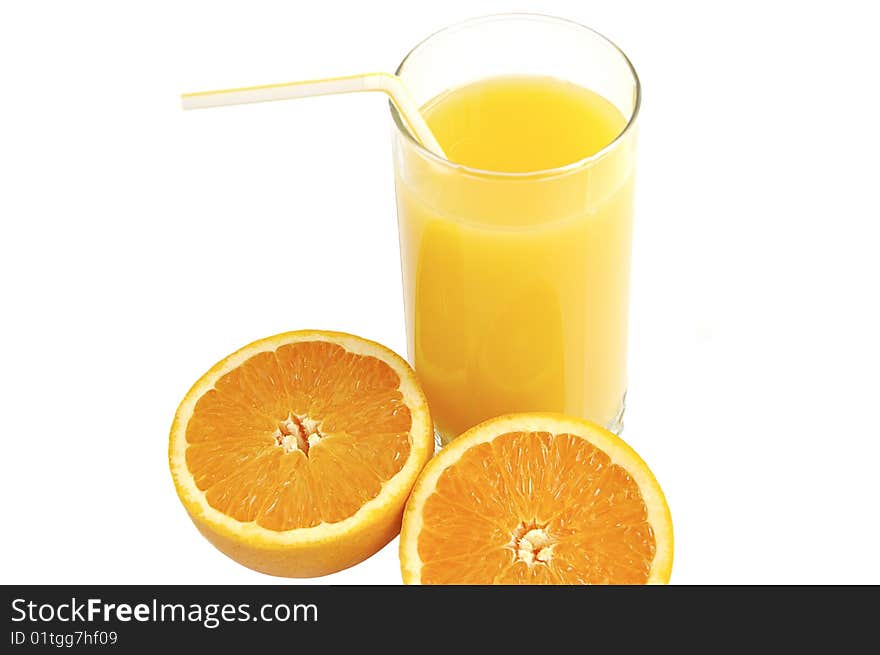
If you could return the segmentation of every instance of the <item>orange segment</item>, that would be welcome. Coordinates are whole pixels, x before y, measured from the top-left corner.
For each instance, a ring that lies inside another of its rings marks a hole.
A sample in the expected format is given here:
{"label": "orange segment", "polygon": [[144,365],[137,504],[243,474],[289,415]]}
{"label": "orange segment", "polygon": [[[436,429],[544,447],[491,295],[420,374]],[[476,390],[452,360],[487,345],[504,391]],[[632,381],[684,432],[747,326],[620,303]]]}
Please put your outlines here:
{"label": "orange segment", "polygon": [[218,363],[195,384],[181,404],[172,427],[169,456],[177,491],[198,528],[221,550],[249,567],[279,575],[317,575],[345,567],[373,553],[397,533],[404,501],[418,473],[433,451],[433,431],[427,406],[411,368],[400,358],[380,345],[344,333],[310,332],[289,332],[253,343]]}
{"label": "orange segment", "polygon": [[[398,472],[408,456],[411,417],[399,390],[400,378],[388,364],[372,356],[350,353],[337,344],[320,341],[306,341],[283,345],[274,351],[259,352],[219,378],[196,406],[187,429],[187,465],[210,505],[240,521],[252,521],[276,531],[336,522],[351,516],[367,501],[377,496],[384,482]],[[348,438],[341,447],[333,447],[338,434],[347,435],[360,432],[362,441],[369,441],[378,433],[382,438],[382,452],[372,451],[381,475],[358,454],[358,445]],[[285,436],[293,438],[289,452],[277,448]],[[279,458],[289,458],[279,476]],[[310,447],[308,436],[316,436],[314,449]],[[321,427],[307,432],[306,423]],[[289,487],[286,493],[279,494],[279,487]]]}
{"label": "orange segment", "polygon": [[662,491],[647,466],[621,439],[591,423],[554,414],[520,414],[496,418],[474,427],[449,445],[426,466],[413,491],[405,513],[400,548],[403,577],[406,583],[440,584],[638,584],[667,582],[671,570],[673,542],[671,520]]}

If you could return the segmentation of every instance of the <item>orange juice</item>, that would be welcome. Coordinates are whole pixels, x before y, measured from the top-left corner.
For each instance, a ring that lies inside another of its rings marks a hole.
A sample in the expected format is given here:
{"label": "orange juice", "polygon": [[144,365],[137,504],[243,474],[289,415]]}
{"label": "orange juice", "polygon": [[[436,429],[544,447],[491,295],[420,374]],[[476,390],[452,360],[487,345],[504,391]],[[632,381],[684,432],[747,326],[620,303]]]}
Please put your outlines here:
{"label": "orange juice", "polygon": [[634,149],[634,137],[621,112],[602,96],[574,84],[550,77],[511,76],[484,79],[445,93],[426,104],[422,111],[450,161],[444,161],[402,138],[394,149],[409,356],[424,387],[440,436],[445,442],[487,418],[515,411],[554,411],[581,416],[617,429],[626,388],[626,346]]}

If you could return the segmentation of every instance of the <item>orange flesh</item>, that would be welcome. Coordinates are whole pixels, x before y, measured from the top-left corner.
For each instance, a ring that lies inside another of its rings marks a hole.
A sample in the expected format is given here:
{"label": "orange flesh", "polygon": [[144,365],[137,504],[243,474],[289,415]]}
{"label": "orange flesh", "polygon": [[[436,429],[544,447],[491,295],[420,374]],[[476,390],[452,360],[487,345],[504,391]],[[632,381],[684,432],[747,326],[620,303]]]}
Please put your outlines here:
{"label": "orange flesh", "polygon": [[644,584],[648,579],[656,549],[655,538],[647,517],[647,510],[638,485],[622,467],[611,463],[609,456],[584,439],[568,434],[552,435],[546,432],[515,432],[498,436],[492,441],[472,447],[440,475],[434,493],[425,500],[418,550],[422,563],[421,578],[422,584],[520,584],[524,583],[589,584]]}
{"label": "orange flesh", "polygon": [[[199,398],[186,430],[186,464],[210,506],[241,522],[255,522],[266,529],[282,531],[341,521],[354,514],[364,503],[377,496],[383,483],[399,471],[409,456],[411,416],[399,390],[400,378],[389,365],[374,357],[354,354],[331,342],[311,341],[284,345],[273,351],[257,354],[217,380],[214,388]],[[296,435],[302,424],[318,426],[313,443],[306,441],[307,434]]]}

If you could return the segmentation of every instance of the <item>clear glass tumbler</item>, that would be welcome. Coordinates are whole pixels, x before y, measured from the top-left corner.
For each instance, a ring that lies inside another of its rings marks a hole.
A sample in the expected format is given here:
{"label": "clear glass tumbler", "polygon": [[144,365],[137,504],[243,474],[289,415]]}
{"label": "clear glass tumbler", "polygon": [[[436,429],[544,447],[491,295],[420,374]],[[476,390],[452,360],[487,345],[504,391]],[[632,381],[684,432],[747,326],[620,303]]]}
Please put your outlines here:
{"label": "clear glass tumbler", "polygon": [[622,114],[624,126],[614,140],[593,155],[557,168],[521,173],[474,169],[432,154],[418,143],[394,110],[393,151],[409,356],[428,396],[440,442],[445,443],[473,425],[497,415],[522,411],[554,411],[585,417],[618,433],[621,429],[626,387],[628,301],[636,131],[640,92],[636,71],[620,49],[592,29],[565,20],[529,14],[507,14],[476,19],[444,29],[423,41],[408,54],[397,70],[420,106],[465,85],[481,80],[513,75],[551,77],[585,87],[605,98]]}

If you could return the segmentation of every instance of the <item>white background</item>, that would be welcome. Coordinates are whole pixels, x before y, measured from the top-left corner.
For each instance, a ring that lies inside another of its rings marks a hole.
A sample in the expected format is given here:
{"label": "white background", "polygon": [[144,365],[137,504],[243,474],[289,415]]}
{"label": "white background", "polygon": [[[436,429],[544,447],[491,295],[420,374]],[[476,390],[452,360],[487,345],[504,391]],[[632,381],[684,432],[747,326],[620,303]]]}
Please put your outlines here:
{"label": "white background", "polygon": [[[387,105],[379,96],[340,97],[183,113],[180,92],[394,68],[411,46],[435,29],[468,17],[508,10],[540,11],[584,22],[611,37],[632,57],[644,84],[633,274],[629,405],[625,437],[649,462],[668,495],[676,529],[675,583],[879,583],[880,497],[878,490],[880,367],[880,257],[878,41],[869,3],[761,3],[532,1],[401,2],[9,2],[0,11],[0,266],[3,316],[0,582],[7,583],[276,583],[225,558],[198,535],[176,498],[166,463],[167,434],[176,405],[193,381],[220,357],[254,339],[290,329],[315,327],[351,331],[405,351]],[[396,541],[372,559],[319,583],[398,583]]]}

